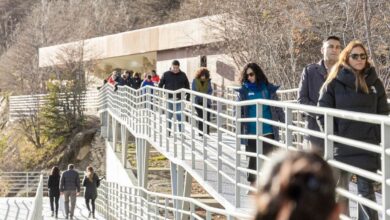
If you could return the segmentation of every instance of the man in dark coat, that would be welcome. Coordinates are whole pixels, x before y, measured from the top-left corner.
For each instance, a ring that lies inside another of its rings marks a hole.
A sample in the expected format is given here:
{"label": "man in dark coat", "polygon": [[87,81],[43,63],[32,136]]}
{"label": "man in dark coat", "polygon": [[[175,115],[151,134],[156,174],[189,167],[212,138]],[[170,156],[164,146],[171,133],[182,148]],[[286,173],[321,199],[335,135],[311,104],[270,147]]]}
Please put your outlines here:
{"label": "man in dark coat", "polygon": [[[308,105],[317,106],[319,95],[319,91],[326,79],[327,75],[330,71],[333,65],[337,62],[341,49],[341,43],[339,38],[335,36],[330,36],[324,40],[322,45],[321,52],[323,54],[323,58],[320,62],[307,65],[304,69],[302,73],[300,82],[299,86],[298,103]],[[305,136],[307,147],[314,150],[318,151],[323,155],[324,149],[324,141],[319,138],[307,135]],[[320,130],[316,119],[316,115],[311,113],[305,113],[305,128],[312,130],[318,131]]]}
{"label": "man in dark coat", "polygon": [[[183,88],[190,89],[189,82],[188,78],[184,72],[180,70],[180,64],[178,60],[174,60],[172,63],[171,69],[163,74],[163,75],[160,81],[159,86],[161,88],[166,88],[164,89],[175,91]],[[172,93],[167,96],[169,100],[168,105],[168,109],[172,111],[174,110],[172,101],[180,100],[183,98],[179,92],[174,98]],[[181,121],[181,117],[180,113],[176,113],[177,112],[181,111],[181,103],[177,101],[176,106],[176,111],[175,114],[178,121]],[[168,114],[168,119],[172,119],[173,115],[170,111]],[[182,128],[181,124],[179,124],[179,130],[181,133],[182,129]],[[168,122],[168,126],[170,130],[171,127],[171,122]]]}
{"label": "man in dark coat", "polygon": [[[64,195],[65,205],[65,209],[66,217],[67,219],[70,215],[70,219],[73,219],[75,206],[76,204],[76,197],[79,195],[80,191],[80,181],[78,172],[74,170],[74,166],[73,164],[69,164],[68,166],[68,170],[63,173],[60,180],[60,190],[63,195]],[[69,199],[71,203],[70,210],[69,208]]]}

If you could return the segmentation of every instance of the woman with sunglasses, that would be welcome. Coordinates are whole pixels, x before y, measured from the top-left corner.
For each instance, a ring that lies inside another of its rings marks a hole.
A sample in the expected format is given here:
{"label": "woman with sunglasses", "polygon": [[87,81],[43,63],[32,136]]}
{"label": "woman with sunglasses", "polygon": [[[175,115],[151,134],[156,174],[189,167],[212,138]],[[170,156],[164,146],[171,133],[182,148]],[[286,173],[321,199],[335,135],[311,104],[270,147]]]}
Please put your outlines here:
{"label": "woman with sunglasses", "polygon": [[[240,82],[242,87],[238,91],[239,95],[237,100],[242,101],[260,99],[265,99],[278,100],[276,92],[279,87],[270,83],[263,71],[257,63],[248,63],[243,69]],[[266,105],[262,105],[262,118],[278,121],[284,121],[284,113],[282,109]],[[278,140],[279,138],[278,128],[263,122],[262,129],[262,136],[267,137],[265,138]],[[250,105],[248,106],[243,106],[241,110],[241,118],[256,118],[258,109],[257,109],[256,105]],[[257,134],[256,122],[242,123],[242,133],[252,135]],[[254,153],[257,152],[257,145],[255,139],[243,139],[242,141],[246,146],[246,151]],[[248,169],[256,170],[257,165],[257,161],[255,157],[249,157]],[[269,153],[273,150],[273,146],[267,142],[263,142],[263,154],[265,155]],[[248,172],[247,179],[251,186],[255,186],[256,180],[256,175],[249,173]]]}
{"label": "woman with sunglasses", "polygon": [[[318,106],[368,113],[385,115],[389,114],[386,94],[383,84],[377,75],[375,69],[368,60],[367,52],[363,44],[356,40],[349,43],[347,47],[342,51],[337,62],[332,69],[320,92]],[[334,128],[335,134],[339,136],[375,144],[381,143],[380,128],[378,125],[367,123],[348,120],[338,118],[334,120]],[[334,156],[337,160],[375,173],[380,167],[380,155],[365,150],[338,143],[334,143],[335,152]],[[358,176],[357,181],[358,193],[367,198],[375,200],[374,187],[374,181]],[[364,219],[368,219],[373,220],[377,219],[377,212],[359,205],[359,220]],[[349,179],[352,176],[344,171],[340,171],[339,178],[339,185],[344,188],[348,188]],[[349,201],[343,201],[347,204]]]}

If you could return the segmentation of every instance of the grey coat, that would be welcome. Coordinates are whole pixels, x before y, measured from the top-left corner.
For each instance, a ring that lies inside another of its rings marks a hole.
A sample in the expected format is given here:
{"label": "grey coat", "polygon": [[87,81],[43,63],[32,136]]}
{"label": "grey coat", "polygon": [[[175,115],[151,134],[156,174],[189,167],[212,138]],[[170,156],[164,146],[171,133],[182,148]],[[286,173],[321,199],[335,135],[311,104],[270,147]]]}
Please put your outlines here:
{"label": "grey coat", "polygon": [[80,181],[78,172],[74,170],[66,170],[62,175],[60,181],[60,190],[61,192],[68,191],[75,191],[80,192]]}
{"label": "grey coat", "polygon": [[[320,62],[308,65],[304,68],[302,73],[301,78],[299,85],[298,103],[308,105],[316,106],[319,98],[319,93],[322,86],[326,79],[327,75],[327,71],[323,59]],[[306,128],[313,130],[320,131],[318,124],[316,120],[316,115],[307,113],[305,116],[306,124]],[[315,137],[306,137],[310,139]]]}
{"label": "grey coat", "polygon": [[96,173],[95,172],[93,178],[92,182],[89,180],[87,176],[84,176],[84,178],[82,182],[82,184],[85,188],[85,190],[84,197],[87,199],[96,199],[97,195],[97,189],[100,185],[100,180]]}

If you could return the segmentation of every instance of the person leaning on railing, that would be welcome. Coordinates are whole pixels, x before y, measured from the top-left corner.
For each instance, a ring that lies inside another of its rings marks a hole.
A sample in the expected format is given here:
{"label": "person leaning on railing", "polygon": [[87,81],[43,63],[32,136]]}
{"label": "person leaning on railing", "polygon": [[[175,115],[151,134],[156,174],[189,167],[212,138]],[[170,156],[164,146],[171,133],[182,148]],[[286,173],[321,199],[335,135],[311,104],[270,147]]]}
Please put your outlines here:
{"label": "person leaning on railing", "polygon": [[[385,115],[389,114],[389,109],[387,103],[387,98],[383,84],[378,77],[374,67],[369,63],[367,52],[363,44],[356,40],[349,43],[348,45],[341,53],[338,61],[332,69],[321,91],[318,106],[375,114]],[[334,133],[339,136],[379,145],[381,141],[381,135],[380,126],[368,123],[354,121],[337,118],[334,123]],[[345,163],[368,171],[375,172],[380,168],[380,155],[375,153],[338,143],[334,143],[335,153],[335,159]],[[374,186],[374,181],[358,176],[357,183],[358,193],[364,197],[375,201]],[[377,219],[377,213],[373,210],[359,206],[359,220],[364,219],[368,219],[373,220]],[[347,189],[350,175],[343,171],[340,171],[339,178],[339,185]],[[320,123],[324,124],[323,119]],[[343,202],[348,203],[348,201]]]}
{"label": "person leaning on railing", "polygon": [[320,156],[315,153],[310,152],[288,151],[278,151],[271,155],[270,159],[264,166],[262,179],[259,180],[259,190],[256,198],[257,202],[256,213],[254,220],[339,220],[340,209],[335,199],[335,186],[336,186],[331,167]]}
{"label": "person leaning on railing", "polygon": [[[276,91],[280,88],[270,83],[263,71],[257,63],[248,63],[243,69],[241,76],[241,87],[238,91],[238,101],[254,100],[259,99],[279,100]],[[264,105],[262,107],[262,114],[263,118],[278,121],[285,121],[284,111],[280,108]],[[279,140],[279,129],[263,122],[262,131],[262,135],[267,138],[272,139]],[[242,107],[241,112],[241,118],[256,118],[258,109],[257,109],[256,105],[251,105]],[[243,123],[242,128],[242,134],[257,134],[256,122],[250,122],[248,123]],[[248,139],[250,140],[243,139],[243,142],[246,146],[246,151],[251,152],[256,152],[257,145],[255,139]],[[263,154],[266,155],[272,151],[274,147],[270,144],[266,142],[263,142]],[[248,169],[255,170],[257,158],[253,157],[249,157]],[[251,186],[255,186],[256,180],[256,175],[248,173],[247,179]]]}

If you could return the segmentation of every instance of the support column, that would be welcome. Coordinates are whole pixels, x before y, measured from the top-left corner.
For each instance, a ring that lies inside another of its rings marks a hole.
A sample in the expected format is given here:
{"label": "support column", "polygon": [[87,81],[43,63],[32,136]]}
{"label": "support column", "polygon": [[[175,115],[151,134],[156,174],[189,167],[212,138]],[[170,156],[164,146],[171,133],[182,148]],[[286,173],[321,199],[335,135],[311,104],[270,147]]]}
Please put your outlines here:
{"label": "support column", "polygon": [[125,125],[121,125],[121,147],[122,145],[121,152],[121,160],[124,168],[127,168],[127,164],[128,146],[128,139],[129,133]]}
{"label": "support column", "polygon": [[116,144],[117,146],[118,134],[118,125],[117,121],[113,118],[112,119],[112,145],[114,152],[117,152],[117,148]]}
{"label": "support column", "polygon": [[137,169],[137,174],[138,186],[146,188],[147,184],[148,171],[149,163],[149,156],[150,146],[148,145],[147,144],[145,140],[140,138],[136,138],[135,142],[136,146]]}
{"label": "support column", "polygon": [[[192,176],[186,170],[185,175],[184,184],[183,197],[191,197],[192,181]],[[184,202],[182,205],[182,209],[185,210],[189,211],[190,209],[190,204],[188,202]],[[188,220],[190,216],[188,215],[182,214],[181,218],[179,219],[184,220]]]}
{"label": "support column", "polygon": [[111,139],[112,137],[112,119],[111,114],[110,116],[107,112],[107,131],[106,129],[107,133],[107,140],[109,141],[113,140]]}
{"label": "support column", "polygon": [[[177,196],[182,196],[183,194],[184,188],[183,184],[184,180],[184,169],[181,167],[171,162],[170,164],[171,174],[171,179],[172,195]],[[181,209],[182,205],[182,202],[180,201],[174,200],[173,203],[173,207],[177,209]],[[180,220],[181,218],[181,214],[179,213],[175,213],[175,220]]]}

